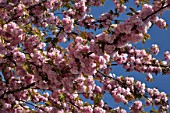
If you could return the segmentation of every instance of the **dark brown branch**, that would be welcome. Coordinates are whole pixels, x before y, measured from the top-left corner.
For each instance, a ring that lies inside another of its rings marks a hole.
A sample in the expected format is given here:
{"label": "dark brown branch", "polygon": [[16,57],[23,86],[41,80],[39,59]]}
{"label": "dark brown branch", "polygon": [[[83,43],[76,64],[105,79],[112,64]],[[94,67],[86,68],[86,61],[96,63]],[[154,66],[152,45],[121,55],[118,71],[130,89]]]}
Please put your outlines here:
{"label": "dark brown branch", "polygon": [[43,0],[45,1],[40,2],[37,4],[32,5],[27,8],[27,10],[28,10],[37,6],[39,6],[43,3],[48,1],[47,0]]}
{"label": "dark brown branch", "polygon": [[[162,64],[145,64],[145,63],[142,63],[140,65],[145,65],[145,66],[157,66],[157,67],[165,67],[165,68],[170,68],[170,65],[162,65]],[[116,66],[120,64],[116,64],[115,62],[114,64],[111,64],[111,66]],[[123,63],[123,65],[125,65],[130,62]],[[136,65],[136,63],[133,63],[133,65]],[[130,64],[132,64],[131,62]],[[120,65],[121,65],[121,64]]]}
{"label": "dark brown branch", "polygon": [[117,79],[115,79],[112,77],[106,75],[99,70],[96,71],[105,77],[116,80]]}
{"label": "dark brown branch", "polygon": [[123,82],[117,79],[110,76],[108,76],[103,73],[99,70],[96,71],[106,78],[108,78],[112,79],[116,81],[120,84],[121,84],[122,86]]}
{"label": "dark brown branch", "polygon": [[71,101],[68,102],[77,108],[80,109],[80,107],[76,105]]}
{"label": "dark brown branch", "polygon": [[156,11],[152,13],[143,19],[142,20],[142,21],[146,21],[148,18],[162,10],[170,6],[170,4],[167,5],[163,7],[162,7]]}
{"label": "dark brown branch", "polygon": [[1,95],[0,98],[1,100],[3,98],[5,94],[13,94],[17,92],[19,92],[23,90],[31,88],[33,85],[34,87],[36,82],[33,83],[28,85],[24,87],[21,87],[21,88],[10,91],[4,92],[5,93]]}
{"label": "dark brown branch", "polygon": [[[43,3],[47,1],[48,0],[45,0],[41,2],[40,3],[32,5],[25,9],[29,10],[37,6],[39,6]],[[19,18],[21,16],[16,16],[15,18],[16,13],[5,23],[7,24],[13,20],[15,20]]]}

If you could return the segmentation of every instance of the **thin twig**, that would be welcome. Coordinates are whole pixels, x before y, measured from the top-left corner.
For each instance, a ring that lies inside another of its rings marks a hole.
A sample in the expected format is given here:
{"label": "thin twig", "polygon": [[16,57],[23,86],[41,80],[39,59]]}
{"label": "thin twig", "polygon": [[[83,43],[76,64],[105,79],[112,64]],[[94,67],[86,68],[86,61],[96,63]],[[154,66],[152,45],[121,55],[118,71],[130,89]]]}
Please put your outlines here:
{"label": "thin twig", "polygon": [[142,21],[146,21],[149,17],[153,15],[166,8],[170,6],[170,4],[167,5],[163,7],[162,7],[156,11],[155,11],[143,19],[142,20]]}

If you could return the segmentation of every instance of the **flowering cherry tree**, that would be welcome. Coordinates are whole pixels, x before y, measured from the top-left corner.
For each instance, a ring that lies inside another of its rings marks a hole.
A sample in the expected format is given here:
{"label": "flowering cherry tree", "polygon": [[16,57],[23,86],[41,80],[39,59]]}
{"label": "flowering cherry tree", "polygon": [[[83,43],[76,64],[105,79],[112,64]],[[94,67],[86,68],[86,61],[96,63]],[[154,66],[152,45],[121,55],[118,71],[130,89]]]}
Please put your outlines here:
{"label": "flowering cherry tree", "polygon": [[[163,30],[168,27],[165,20],[161,16],[165,11],[170,9],[170,0],[134,0],[136,6],[127,8],[126,3],[129,0],[113,0],[113,6],[115,9],[104,13],[98,18],[91,15],[91,7],[99,7],[105,4],[105,0],[0,0],[0,70],[1,74],[0,83],[0,111],[3,113],[87,113],[124,113],[128,112],[135,113],[145,113],[145,107],[151,108],[149,112],[158,113],[167,113],[169,109],[168,99],[169,95],[156,88],[150,88],[140,81],[136,80],[132,77],[128,76],[115,76],[111,71],[113,66],[117,65],[121,65],[125,70],[130,72],[135,71],[146,74],[146,80],[150,82],[154,80],[152,75],[160,73],[165,74],[170,74],[170,66],[168,60],[170,60],[170,51],[165,51],[164,56],[166,61],[157,59],[152,56],[158,54],[159,50],[158,45],[154,44],[149,50],[145,49],[139,49],[131,45],[140,42],[145,43],[150,37],[147,31],[154,25]],[[103,101],[104,93],[110,93],[115,103],[124,103],[129,109],[120,107],[114,108]],[[116,20],[124,11],[129,17],[124,21]],[[82,97],[92,100],[93,104],[83,101]],[[97,35],[96,30],[102,30]],[[96,81],[100,83],[100,85],[96,85]],[[67,47],[62,46],[65,42]],[[130,12],[126,12],[129,8]]]}

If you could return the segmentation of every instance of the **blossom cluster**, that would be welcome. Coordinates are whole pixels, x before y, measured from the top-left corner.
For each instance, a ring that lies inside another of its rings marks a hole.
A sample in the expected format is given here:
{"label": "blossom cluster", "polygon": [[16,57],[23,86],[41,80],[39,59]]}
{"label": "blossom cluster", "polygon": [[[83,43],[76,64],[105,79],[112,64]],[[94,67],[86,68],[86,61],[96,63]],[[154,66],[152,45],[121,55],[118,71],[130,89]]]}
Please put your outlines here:
{"label": "blossom cluster", "polygon": [[[152,75],[160,73],[165,74],[170,74],[169,68],[170,52],[167,51],[163,54],[166,61],[154,59],[153,54],[157,55],[161,49],[155,43],[148,51],[144,49],[139,49],[128,43],[144,42],[151,37],[147,31],[152,27],[152,23],[162,29],[167,27],[166,21],[158,15],[169,9],[170,4],[170,0],[155,0],[152,5],[146,3],[141,0],[134,0],[136,5],[141,6],[141,10],[137,10],[130,8],[132,12],[127,20],[118,22],[116,19],[120,17],[118,16],[127,10],[126,4],[127,0],[113,0],[114,10],[101,14],[98,18],[91,14],[92,7],[99,7],[105,4],[105,0],[18,0],[0,0],[0,73],[0,112],[7,113],[21,113],[34,112],[43,113],[47,112],[54,113],[61,113],[65,112],[70,113],[107,113],[112,112],[125,113],[129,110],[120,107],[114,108],[104,101],[105,94],[109,93],[116,103],[123,103],[129,106],[130,113],[144,112],[144,107],[157,106],[158,108],[157,112],[167,112],[169,108],[168,95],[164,92],[162,92],[155,88],[149,88],[143,83],[129,76],[114,76],[112,66],[118,65],[122,65],[126,71],[137,71],[146,74],[146,80],[152,82],[154,79]],[[92,103],[83,101],[82,97],[93,101]],[[96,32],[101,31],[100,34]]]}

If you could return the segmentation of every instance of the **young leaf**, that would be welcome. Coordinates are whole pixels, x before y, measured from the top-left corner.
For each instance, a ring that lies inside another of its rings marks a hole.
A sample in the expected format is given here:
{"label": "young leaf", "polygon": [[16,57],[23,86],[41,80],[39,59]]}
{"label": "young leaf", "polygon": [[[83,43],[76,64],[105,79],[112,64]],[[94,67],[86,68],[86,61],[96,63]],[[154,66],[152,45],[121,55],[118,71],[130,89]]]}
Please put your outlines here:
{"label": "young leaf", "polygon": [[134,13],[137,15],[139,14],[134,8],[130,7],[129,9]]}

